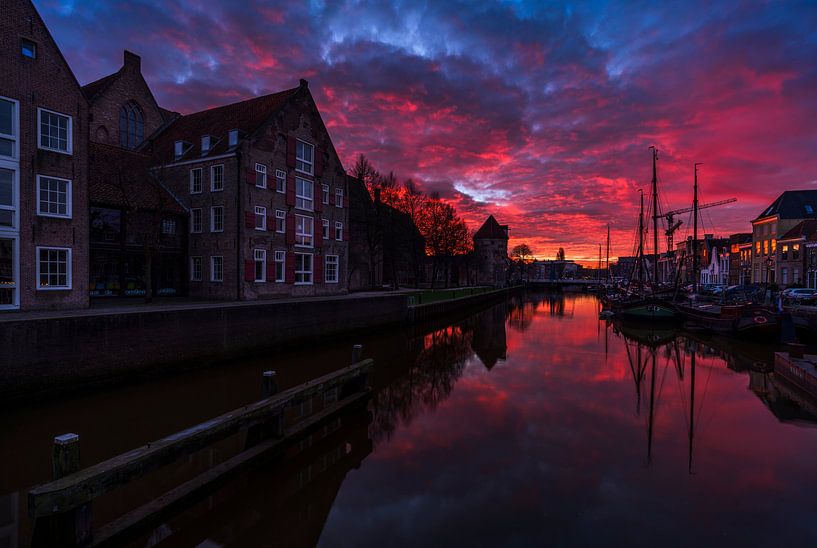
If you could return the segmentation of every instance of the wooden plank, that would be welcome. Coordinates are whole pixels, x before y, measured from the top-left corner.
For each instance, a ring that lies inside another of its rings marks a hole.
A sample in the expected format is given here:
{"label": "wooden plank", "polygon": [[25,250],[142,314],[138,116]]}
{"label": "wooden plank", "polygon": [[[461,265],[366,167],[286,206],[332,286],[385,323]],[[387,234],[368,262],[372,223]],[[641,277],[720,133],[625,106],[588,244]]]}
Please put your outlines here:
{"label": "wooden plank", "polygon": [[289,406],[324,390],[365,373],[373,365],[373,360],[367,359],[269,397],[232,411],[123,454],[117,456],[65,477],[33,488],[29,492],[29,515],[33,518],[64,512],[94,499],[118,486],[128,482],[184,456],[277,414]]}
{"label": "wooden plank", "polygon": [[319,424],[343,409],[369,397],[369,391],[357,393],[326,408],[305,420],[286,429],[283,438],[264,441],[169,491],[152,501],[126,514],[98,529],[90,546],[110,546],[118,544],[148,527],[167,519],[219,486],[230,477],[244,470],[258,461],[287,446]]}

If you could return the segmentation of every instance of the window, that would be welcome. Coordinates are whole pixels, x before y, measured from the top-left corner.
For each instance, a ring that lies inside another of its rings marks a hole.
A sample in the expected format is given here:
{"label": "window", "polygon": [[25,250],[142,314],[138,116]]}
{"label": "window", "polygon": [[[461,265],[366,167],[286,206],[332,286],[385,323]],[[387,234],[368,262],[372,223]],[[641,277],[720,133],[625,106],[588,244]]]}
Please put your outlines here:
{"label": "window", "polygon": [[190,233],[202,233],[202,209],[198,208],[191,209],[190,224]]}
{"label": "window", "polygon": [[211,274],[210,281],[215,282],[223,282],[223,256],[211,256]]}
{"label": "window", "polygon": [[267,187],[267,169],[265,165],[261,164],[255,164],[256,178],[256,187],[266,189]]}
{"label": "window", "polygon": [[281,210],[276,210],[276,222],[275,231],[278,233],[285,233],[285,227],[286,215],[285,211]]}
{"label": "window", "polygon": [[782,267],[781,270],[781,281],[783,285],[789,284],[788,283],[788,268],[786,267]]}
{"label": "window", "polygon": [[313,210],[313,182],[299,178],[295,178],[296,188],[296,208],[311,211]]}
{"label": "window", "polygon": [[39,148],[49,150],[70,154],[72,153],[72,130],[71,117],[66,115],[61,114],[43,109],[38,109],[39,131]]}
{"label": "window", "polygon": [[255,230],[262,231],[266,231],[266,207],[256,206],[255,209]]}
{"label": "window", "polygon": [[338,283],[338,255],[327,255],[325,258],[325,283]]}
{"label": "window", "polygon": [[72,216],[71,200],[71,181],[56,178],[37,175],[37,214],[43,216],[69,218]]}
{"label": "window", "polygon": [[343,206],[343,190],[342,188],[338,188],[337,190],[336,188],[335,199],[335,206],[338,207],[342,208]]}
{"label": "window", "polygon": [[322,219],[322,235],[323,239],[329,239],[330,237],[330,221],[327,219]]}
{"label": "window", "polygon": [[211,167],[211,191],[222,191],[224,187],[224,165],[216,165]]}
{"label": "window", "polygon": [[192,148],[191,144],[183,140],[175,141],[174,148],[174,156],[176,160],[180,159],[182,157]]}
{"label": "window", "polygon": [[335,222],[335,238],[338,242],[343,240],[343,223],[341,222]]}
{"label": "window", "polygon": [[783,244],[781,248],[781,259],[783,260],[787,260],[788,258],[788,251],[789,247],[787,244]]}
{"label": "window", "polygon": [[276,191],[280,193],[285,193],[286,189],[286,172],[282,170],[276,170]]}
{"label": "window", "polygon": [[19,266],[17,236],[0,237],[0,309],[13,309],[19,307],[17,287],[18,289]]}
{"label": "window", "polygon": [[202,168],[195,168],[190,170],[190,194],[197,194],[202,192]]}
{"label": "window", "polygon": [[764,240],[763,243],[763,254],[766,255],[769,253],[769,242],[768,240]]}
{"label": "window", "polygon": [[330,190],[329,185],[325,184],[322,184],[322,203],[325,204],[329,204],[330,194]]}
{"label": "window", "polygon": [[222,206],[215,206],[211,208],[211,215],[210,232],[223,232],[224,228],[224,212]]}
{"label": "window", "polygon": [[799,284],[800,282],[800,275],[798,266],[793,268],[792,283],[795,284]]}
{"label": "window", "polygon": [[297,140],[296,143],[296,171],[298,171],[311,175],[313,174],[313,165],[314,149],[313,145]]}
{"label": "window", "polygon": [[129,149],[134,149],[143,141],[144,135],[143,116],[141,108],[134,102],[130,101],[121,107],[120,111],[119,124],[120,146]]}
{"label": "window", "polygon": [[71,248],[64,248],[37,247],[37,290],[50,290],[71,289]]}
{"label": "window", "polygon": [[233,129],[228,132],[228,146],[231,148],[237,146],[238,142],[239,133],[237,129]]}
{"label": "window", "polygon": [[163,219],[162,222],[162,234],[167,235],[176,235],[176,221],[171,219]]}
{"label": "window", "polygon": [[313,224],[314,220],[310,217],[300,215],[296,215],[296,223],[295,246],[312,247],[313,243],[314,226]]}
{"label": "window", "polygon": [[798,260],[799,258],[800,245],[798,244],[793,244],[792,247],[792,259],[794,260]]}
{"label": "window", "polygon": [[0,157],[17,158],[17,147],[19,138],[18,109],[18,102],[13,100],[0,97]]}
{"label": "window", "polygon": [[23,56],[28,58],[35,59],[36,57],[36,45],[33,41],[23,38],[21,41],[21,52]]}
{"label": "window", "polygon": [[756,255],[760,255],[761,251],[761,241],[757,241],[756,244]]}
{"label": "window", "polygon": [[275,273],[275,282],[285,282],[285,251],[274,251]]}
{"label": "window", "polygon": [[255,276],[255,282],[266,282],[266,250],[262,249],[255,249],[254,252]]}
{"label": "window", "polygon": [[813,214],[814,212],[813,207],[809,204],[805,204],[804,207],[807,214]]}
{"label": "window", "polygon": [[202,256],[194,256],[190,258],[191,262],[190,271],[191,281],[202,281]]}
{"label": "window", "polygon": [[295,253],[295,284],[312,284],[312,264],[313,254]]}
{"label": "window", "polygon": [[771,251],[773,254],[776,253],[777,243],[776,239],[772,239],[771,242]]}
{"label": "window", "polygon": [[210,151],[214,144],[213,138],[209,135],[204,135],[201,139],[201,151],[202,155],[206,155]]}

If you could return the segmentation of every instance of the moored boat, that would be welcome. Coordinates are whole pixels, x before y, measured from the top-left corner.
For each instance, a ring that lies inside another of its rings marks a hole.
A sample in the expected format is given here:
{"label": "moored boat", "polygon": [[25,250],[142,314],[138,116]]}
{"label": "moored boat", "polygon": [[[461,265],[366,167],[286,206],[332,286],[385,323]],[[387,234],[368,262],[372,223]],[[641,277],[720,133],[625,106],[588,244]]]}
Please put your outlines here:
{"label": "moored boat", "polygon": [[687,327],[696,327],[711,331],[715,333],[733,336],[758,337],[778,337],[781,329],[781,315],[776,311],[760,305],[746,305],[722,306],[711,304],[680,304],[677,308]]}

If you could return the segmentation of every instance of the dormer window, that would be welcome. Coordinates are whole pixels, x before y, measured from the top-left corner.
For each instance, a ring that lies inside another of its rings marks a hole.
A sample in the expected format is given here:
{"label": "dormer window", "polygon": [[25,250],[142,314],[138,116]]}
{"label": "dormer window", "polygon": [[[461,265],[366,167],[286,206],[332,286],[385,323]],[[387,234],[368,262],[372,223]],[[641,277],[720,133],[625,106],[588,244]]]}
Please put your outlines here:
{"label": "dormer window", "polygon": [[228,138],[228,146],[231,148],[237,146],[238,142],[238,133],[239,133],[237,129],[234,129],[229,131]]}
{"label": "dormer window", "polygon": [[35,59],[36,57],[36,45],[33,41],[23,38],[21,41],[21,52],[23,56],[28,58]]}
{"label": "dormer window", "polygon": [[212,146],[213,142],[211,135],[206,135],[201,138],[201,154],[207,154],[210,150]]}
{"label": "dormer window", "polygon": [[805,204],[805,206],[804,207],[807,214],[813,214],[814,212],[813,207],[809,204]]}
{"label": "dormer window", "polygon": [[184,156],[187,152],[192,146],[191,144],[183,140],[175,141],[174,154],[176,160],[177,160]]}

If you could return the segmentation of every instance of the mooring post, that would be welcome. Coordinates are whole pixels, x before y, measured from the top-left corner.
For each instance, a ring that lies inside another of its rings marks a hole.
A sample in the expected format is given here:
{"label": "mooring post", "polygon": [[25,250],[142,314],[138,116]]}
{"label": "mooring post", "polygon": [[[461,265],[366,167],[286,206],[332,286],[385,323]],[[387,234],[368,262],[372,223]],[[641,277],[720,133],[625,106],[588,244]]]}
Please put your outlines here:
{"label": "mooring post", "polygon": [[268,371],[264,371],[262,378],[262,398],[268,398],[276,394],[279,390],[277,380],[277,372],[273,370]]}
{"label": "mooring post", "polygon": [[[35,522],[32,540],[32,546],[83,546],[88,544],[92,541],[91,503],[89,502],[50,516],[38,518]],[[79,435],[72,433],[55,436],[53,441],[52,462],[53,478],[56,480],[80,471],[80,456]]]}
{"label": "mooring post", "polygon": [[362,361],[362,354],[363,344],[354,344],[352,352],[352,365]]}

